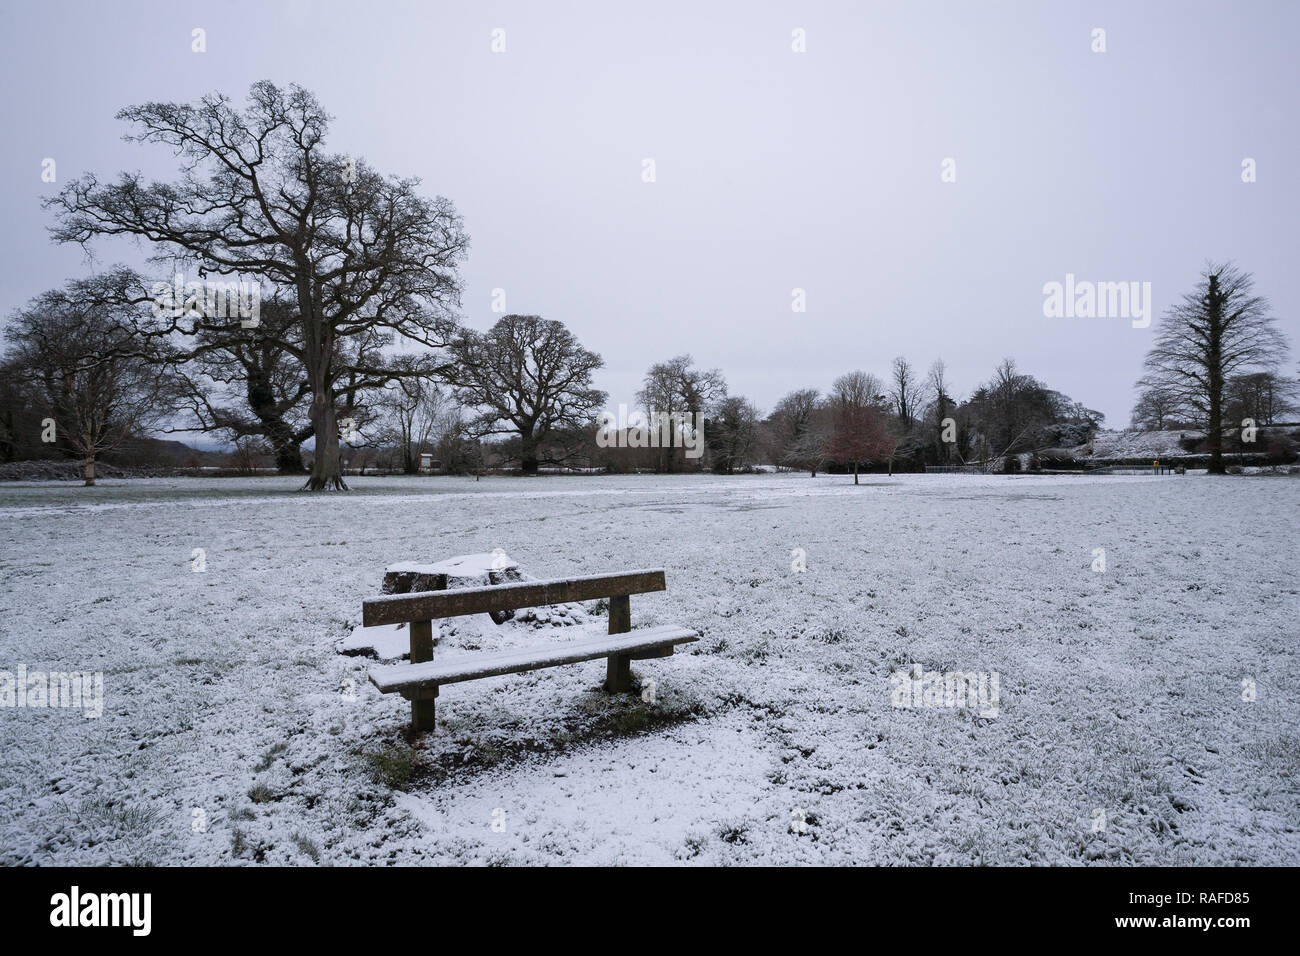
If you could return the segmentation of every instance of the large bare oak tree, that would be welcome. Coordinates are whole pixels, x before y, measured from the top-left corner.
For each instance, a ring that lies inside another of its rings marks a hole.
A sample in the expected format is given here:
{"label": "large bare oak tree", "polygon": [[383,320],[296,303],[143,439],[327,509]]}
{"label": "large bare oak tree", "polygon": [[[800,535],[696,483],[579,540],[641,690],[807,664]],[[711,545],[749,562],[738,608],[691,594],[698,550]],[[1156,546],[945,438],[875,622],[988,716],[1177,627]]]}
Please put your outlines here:
{"label": "large bare oak tree", "polygon": [[584,349],[563,323],[533,315],[505,315],[485,334],[465,329],[450,350],[452,364],[443,372],[456,387],[458,401],[479,413],[469,425],[474,436],[481,438],[497,435],[519,435],[521,471],[535,475],[543,457],[541,450],[549,440],[561,437],[566,432],[594,426],[595,414],[605,400],[605,393],[591,386],[592,374],[604,364],[600,355]]}
{"label": "large bare oak tree", "polygon": [[[381,358],[357,365],[344,359],[350,338],[401,336],[435,349],[449,341],[459,292],[458,266],[469,246],[460,217],[449,199],[419,195],[417,179],[381,176],[361,160],[324,151],[330,119],[309,90],[262,81],[253,85],[243,110],[222,94],[211,94],[192,104],[154,102],[123,109],[117,116],[134,127],[127,140],[169,146],[180,160],[180,177],[174,182],[146,182],[139,173],[122,173],[115,182],[102,183],[92,174],[74,181],[47,203],[59,214],[53,234],[56,241],[85,244],[100,236],[131,236],[154,244],[158,262],[187,261],[202,275],[251,276],[292,292],[300,322],[294,334],[277,343],[301,362],[311,395],[308,411],[316,449],[306,489],[344,488],[339,457],[339,382],[344,379],[384,382],[394,377]],[[170,318],[154,325],[151,334],[196,333],[186,319]]]}

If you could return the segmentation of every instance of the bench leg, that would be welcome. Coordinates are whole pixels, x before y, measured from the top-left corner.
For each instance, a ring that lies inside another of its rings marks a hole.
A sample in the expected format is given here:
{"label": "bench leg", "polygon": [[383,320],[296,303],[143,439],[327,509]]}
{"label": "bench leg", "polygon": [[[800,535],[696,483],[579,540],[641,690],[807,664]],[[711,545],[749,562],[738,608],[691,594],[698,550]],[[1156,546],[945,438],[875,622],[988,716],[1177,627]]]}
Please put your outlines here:
{"label": "bench leg", "polygon": [[[630,657],[626,655],[612,655],[607,658],[607,675],[604,687],[609,693],[631,691]],[[631,630],[630,611],[630,598],[627,594],[610,597],[609,604],[608,633],[613,634],[627,633]]]}
{"label": "bench leg", "polygon": [[432,731],[435,726],[435,710],[438,687],[427,689],[420,689],[415,691],[411,699],[412,711],[412,728],[416,731]]}
{"label": "bench leg", "polygon": [[[435,707],[438,688],[417,689],[411,698],[412,708],[412,728],[416,731],[433,731],[435,723]],[[409,659],[412,664],[431,661],[433,657],[432,621],[419,621],[410,623],[409,628],[410,651]]]}
{"label": "bench leg", "polygon": [[607,658],[607,676],[604,686],[606,690],[612,693],[621,692],[630,692],[632,687],[629,655],[612,655]]}

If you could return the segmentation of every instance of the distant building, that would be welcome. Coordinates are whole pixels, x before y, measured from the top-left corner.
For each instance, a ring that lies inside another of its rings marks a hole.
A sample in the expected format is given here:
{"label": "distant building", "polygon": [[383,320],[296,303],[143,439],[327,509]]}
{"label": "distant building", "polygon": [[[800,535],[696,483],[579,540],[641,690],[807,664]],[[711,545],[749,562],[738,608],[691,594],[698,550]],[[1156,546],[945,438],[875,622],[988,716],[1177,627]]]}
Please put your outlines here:
{"label": "distant building", "polygon": [[440,471],[442,464],[440,460],[434,458],[431,453],[421,453],[419,463],[419,474],[433,474]]}

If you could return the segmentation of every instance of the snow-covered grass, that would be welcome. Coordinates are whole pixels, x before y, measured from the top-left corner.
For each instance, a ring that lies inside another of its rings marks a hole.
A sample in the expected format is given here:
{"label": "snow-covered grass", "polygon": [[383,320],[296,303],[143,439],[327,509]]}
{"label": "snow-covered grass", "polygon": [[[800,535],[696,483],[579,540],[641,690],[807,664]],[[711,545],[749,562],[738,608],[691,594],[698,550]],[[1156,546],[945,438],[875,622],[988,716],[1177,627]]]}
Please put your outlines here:
{"label": "snow-covered grass", "polygon": [[[0,671],[103,671],[105,704],[99,720],[58,709],[0,709],[0,863],[798,863],[1300,864],[1300,665],[1297,552],[1300,482],[1292,478],[869,476],[857,488],[845,476],[765,475],[737,477],[613,477],[352,479],[352,495],[299,496],[296,480],[111,480],[91,489],[52,483],[1,486]],[[602,661],[443,687],[434,734],[408,738],[409,704],[367,684],[367,659],[338,653],[388,564],[499,548],[536,578],[667,567],[669,592],[632,598],[633,626],[674,623],[697,628],[703,639],[671,658],[634,663],[634,674],[654,681],[654,702],[601,692]],[[997,673],[1001,695],[996,718],[965,708],[895,709],[890,674],[916,663],[927,670]],[[794,548],[806,551],[806,573],[791,570]],[[1106,572],[1092,571],[1095,548],[1105,549]],[[205,550],[206,571],[192,571],[194,548]]]}

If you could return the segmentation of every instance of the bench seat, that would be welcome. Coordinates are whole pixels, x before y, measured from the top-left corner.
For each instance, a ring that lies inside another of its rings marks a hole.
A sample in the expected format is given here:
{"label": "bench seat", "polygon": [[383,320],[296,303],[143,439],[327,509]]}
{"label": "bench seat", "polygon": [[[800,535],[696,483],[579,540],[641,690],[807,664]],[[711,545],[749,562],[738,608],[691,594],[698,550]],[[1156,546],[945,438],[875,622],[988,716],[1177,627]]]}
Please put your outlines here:
{"label": "bench seat", "polygon": [[416,691],[448,684],[616,656],[631,659],[671,655],[674,645],[697,641],[699,637],[694,630],[672,625],[664,625],[624,633],[603,635],[560,644],[514,649],[488,654],[476,654],[448,660],[442,659],[421,663],[375,666],[369,672],[369,680],[383,693],[399,692],[406,696]]}
{"label": "bench seat", "polygon": [[[369,679],[382,693],[397,692],[411,702],[413,731],[433,731],[439,686],[448,684],[603,658],[607,661],[604,689],[612,693],[633,692],[630,661],[672,656],[674,646],[699,640],[694,630],[670,625],[632,631],[630,595],[666,591],[664,569],[645,569],[622,573],[589,575],[570,578],[391,594],[363,601],[362,624],[366,627],[409,624],[410,664],[376,666],[370,670]],[[489,612],[495,621],[515,609],[600,600],[608,601],[608,636],[589,636],[568,642],[434,660],[433,620]]]}

